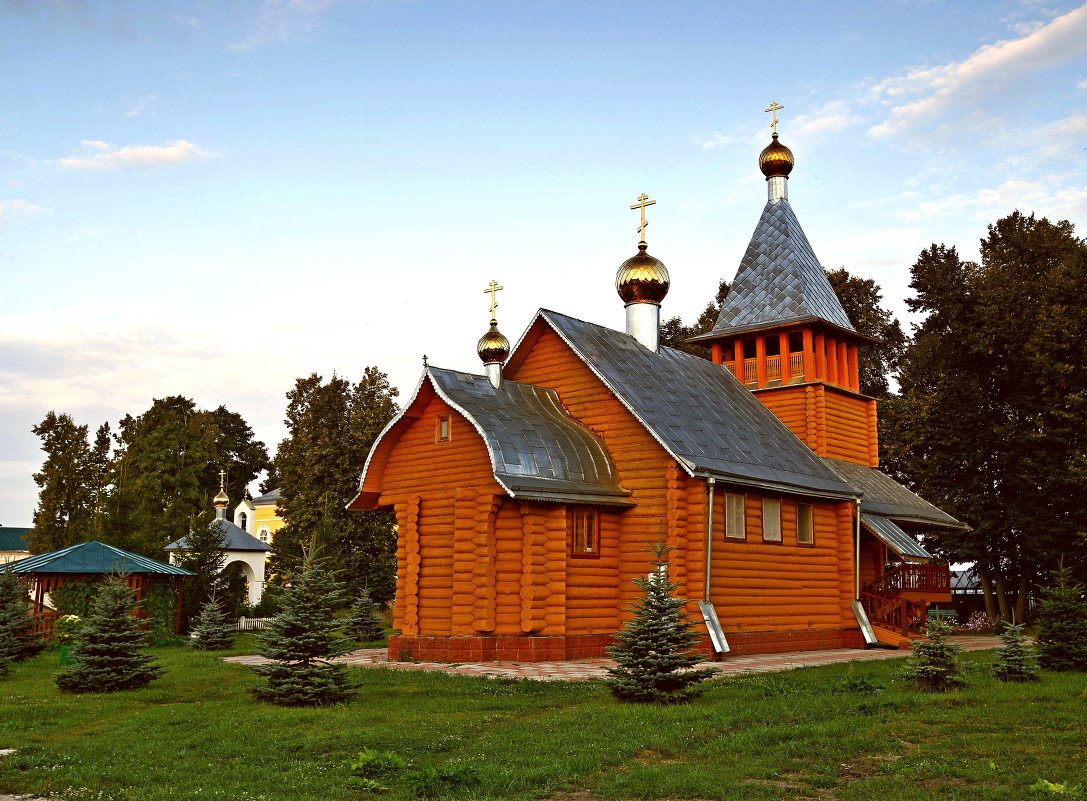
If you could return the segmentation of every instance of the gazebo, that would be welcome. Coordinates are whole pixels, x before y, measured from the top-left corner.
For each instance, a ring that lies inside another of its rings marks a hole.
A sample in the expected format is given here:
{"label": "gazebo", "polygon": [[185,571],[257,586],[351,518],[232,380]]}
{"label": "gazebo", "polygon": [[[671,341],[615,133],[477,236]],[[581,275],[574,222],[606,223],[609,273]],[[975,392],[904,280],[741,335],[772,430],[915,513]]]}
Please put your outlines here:
{"label": "gazebo", "polygon": [[170,586],[175,594],[174,625],[175,634],[180,630],[181,600],[184,577],[195,575],[192,571],[161,562],[96,541],[88,541],[51,552],[30,556],[6,565],[30,585],[38,632],[50,639],[58,612],[46,605],[46,596],[64,585],[72,583],[98,581],[111,574],[122,575],[136,594],[136,617],[147,618],[149,614],[142,601],[153,586],[162,585]]}

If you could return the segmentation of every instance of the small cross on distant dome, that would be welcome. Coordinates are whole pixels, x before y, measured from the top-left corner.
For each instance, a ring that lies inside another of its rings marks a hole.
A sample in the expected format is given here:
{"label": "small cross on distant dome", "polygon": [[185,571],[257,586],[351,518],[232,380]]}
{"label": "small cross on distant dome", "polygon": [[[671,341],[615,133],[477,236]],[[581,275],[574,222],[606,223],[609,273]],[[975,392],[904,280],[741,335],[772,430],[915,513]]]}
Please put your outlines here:
{"label": "small cross on distant dome", "polygon": [[778,122],[777,115],[777,111],[781,110],[785,107],[777,103],[777,101],[773,101],[770,105],[764,112],[772,113],[772,121],[771,126],[775,135],[777,133],[777,128]]}
{"label": "small cross on distant dome", "polygon": [[495,311],[497,306],[496,293],[504,289],[503,287],[498,285],[496,281],[492,279],[487,289],[485,289],[485,294],[491,294],[491,303],[490,310],[492,323],[496,322]]}
{"label": "small cross on distant dome", "polygon": [[639,228],[637,230],[643,242],[645,239],[645,229],[648,223],[645,217],[645,207],[656,203],[656,200],[650,200],[644,192],[637,198],[638,202],[630,207],[631,210],[640,209],[641,220]]}

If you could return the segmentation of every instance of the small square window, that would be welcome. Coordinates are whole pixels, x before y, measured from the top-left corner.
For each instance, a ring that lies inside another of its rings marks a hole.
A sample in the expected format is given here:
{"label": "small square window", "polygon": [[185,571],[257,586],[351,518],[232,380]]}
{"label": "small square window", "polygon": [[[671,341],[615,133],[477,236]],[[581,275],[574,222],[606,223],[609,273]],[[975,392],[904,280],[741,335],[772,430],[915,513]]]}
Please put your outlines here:
{"label": "small square window", "polygon": [[745,495],[737,493],[725,493],[725,511],[726,515],[725,526],[725,537],[729,539],[737,539],[742,540],[746,539],[745,502]]}
{"label": "small square window", "polygon": [[589,557],[599,556],[599,511],[594,509],[581,509],[575,508],[568,514],[568,524],[570,528],[572,556]]}
{"label": "small square window", "polygon": [[812,504],[800,503],[797,506],[797,544],[802,545],[814,545],[814,532],[813,509]]}
{"label": "small square window", "polygon": [[449,442],[451,438],[451,415],[438,415],[436,422],[435,441],[438,443]]}
{"label": "small square window", "polygon": [[772,498],[763,498],[763,539],[767,542],[781,542],[782,538],[781,531],[781,503],[780,499]]}

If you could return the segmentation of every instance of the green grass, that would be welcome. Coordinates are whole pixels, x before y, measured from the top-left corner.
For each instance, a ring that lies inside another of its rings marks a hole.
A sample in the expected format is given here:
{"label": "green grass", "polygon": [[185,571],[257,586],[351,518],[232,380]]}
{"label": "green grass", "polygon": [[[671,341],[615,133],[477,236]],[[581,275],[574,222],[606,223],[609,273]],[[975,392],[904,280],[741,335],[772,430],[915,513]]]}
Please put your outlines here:
{"label": "green grass", "polygon": [[[42,794],[68,799],[181,799],[282,800],[448,797],[470,799],[835,799],[878,800],[1087,798],[1087,675],[1045,673],[1035,685],[1004,685],[988,676],[992,653],[972,653],[963,660],[974,665],[967,688],[944,695],[916,693],[895,678],[901,660],[804,669],[780,674],[714,680],[703,697],[687,707],[618,705],[601,682],[547,684],[389,670],[352,670],[360,691],[351,703],[319,709],[285,709],[254,702],[247,690],[258,680],[249,668],[223,663],[221,656],[175,647],[158,649],[167,674],[144,689],[107,695],[66,696],[54,688],[57,652],[47,652],[0,681],[0,747],[18,751],[0,759],[0,792]],[[402,756],[408,768],[369,779],[350,769],[363,748]],[[1080,791],[1072,794],[1030,788],[1040,779]],[[242,637],[234,653],[253,652],[251,637]]]}

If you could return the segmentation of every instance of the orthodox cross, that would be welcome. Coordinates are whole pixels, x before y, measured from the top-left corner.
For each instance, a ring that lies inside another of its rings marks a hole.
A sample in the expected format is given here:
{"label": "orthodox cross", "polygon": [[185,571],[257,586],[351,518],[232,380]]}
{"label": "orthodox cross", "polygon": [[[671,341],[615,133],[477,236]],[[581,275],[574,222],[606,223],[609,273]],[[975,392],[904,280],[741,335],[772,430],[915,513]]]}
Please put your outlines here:
{"label": "orthodox cross", "polygon": [[772,113],[772,122],[771,126],[775,135],[777,132],[776,128],[778,123],[777,115],[777,111],[782,110],[785,106],[777,104],[777,101],[772,101],[771,106],[763,111]]}
{"label": "orthodox cross", "polygon": [[225,491],[225,471],[221,469],[219,472],[220,482],[220,487],[221,491]]}
{"label": "orthodox cross", "polygon": [[492,279],[487,289],[485,289],[485,294],[491,294],[491,303],[490,310],[492,322],[496,322],[495,311],[497,306],[496,297],[496,292],[504,289],[503,287],[498,285],[496,281]]}
{"label": "orthodox cross", "polygon": [[640,235],[643,242],[645,237],[644,234],[647,223],[645,216],[645,207],[649,205],[653,205],[657,202],[654,200],[650,200],[644,192],[637,199],[639,202],[629,207],[631,210],[640,209],[641,221],[640,225],[637,231]]}

